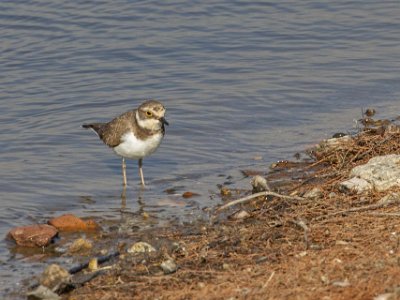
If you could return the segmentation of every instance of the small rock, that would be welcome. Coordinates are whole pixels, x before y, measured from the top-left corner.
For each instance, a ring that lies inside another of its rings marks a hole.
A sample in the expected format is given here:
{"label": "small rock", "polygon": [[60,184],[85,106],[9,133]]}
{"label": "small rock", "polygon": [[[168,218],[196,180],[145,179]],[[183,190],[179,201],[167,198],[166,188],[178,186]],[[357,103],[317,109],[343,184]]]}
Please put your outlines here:
{"label": "small rock", "polygon": [[230,219],[237,220],[241,220],[249,218],[251,215],[247,212],[245,210],[242,210],[235,212],[229,216]]}
{"label": "small rock", "polygon": [[226,263],[223,263],[222,268],[223,270],[227,270],[231,269],[231,268],[230,264]]}
{"label": "small rock", "polygon": [[68,251],[71,253],[84,252],[90,250],[93,246],[93,245],[90,241],[83,238],[78,238],[70,246]]}
{"label": "small rock", "polygon": [[190,198],[194,196],[196,196],[200,195],[189,191],[185,192],[182,194],[183,199],[184,198]]}
{"label": "small rock", "polygon": [[342,146],[350,144],[353,140],[351,136],[347,135],[344,136],[336,138],[332,138],[324,141],[323,144],[323,145],[332,149],[338,148]]}
{"label": "small rock", "polygon": [[340,184],[339,189],[343,192],[353,192],[353,191],[359,194],[363,192],[368,191],[372,189],[372,185],[367,181],[364,179],[354,177],[341,183]]}
{"label": "small rock", "polygon": [[257,175],[253,177],[251,181],[251,184],[253,188],[252,192],[253,194],[256,193],[265,191],[269,191],[271,190],[266,179],[266,178],[263,177],[259,175]]}
{"label": "small rock", "polygon": [[309,191],[306,192],[303,197],[305,198],[312,199],[317,199],[322,197],[323,196],[323,192],[320,187],[315,187]]}
{"label": "small rock", "polygon": [[222,196],[230,196],[232,193],[230,189],[225,187],[221,187],[220,192]]}
{"label": "small rock", "polygon": [[58,230],[63,231],[88,231],[97,230],[99,227],[97,223],[92,220],[85,221],[71,214],[66,214],[59,217],[54,218],[48,221],[48,224],[53,226],[57,228]]}
{"label": "small rock", "polygon": [[299,253],[295,255],[295,256],[299,258],[302,257],[307,256],[308,252],[307,254],[307,251],[303,251]]}
{"label": "small rock", "polygon": [[333,138],[335,139],[343,137],[349,135],[347,134],[342,132],[338,132],[334,134],[333,133],[332,138]]}
{"label": "small rock", "polygon": [[336,197],[338,195],[334,192],[330,192],[328,195],[329,198],[331,199]]}
{"label": "small rock", "polygon": [[94,271],[98,269],[98,260],[96,257],[91,259],[90,260],[88,264],[88,268],[90,271]]}
{"label": "small rock", "polygon": [[325,275],[321,275],[320,280],[321,278],[321,280],[325,285],[329,284],[329,278]]}
{"label": "small rock", "polygon": [[156,250],[153,246],[145,242],[138,242],[134,244],[126,251],[129,253],[140,253],[151,252],[155,252]]}
{"label": "small rock", "polygon": [[389,193],[389,194],[381,198],[377,203],[385,206],[395,202],[398,202],[400,200],[400,196],[399,193],[396,193],[392,192],[394,193]]}
{"label": "small rock", "polygon": [[199,289],[203,289],[206,285],[202,282],[198,282],[197,286],[198,286]]}
{"label": "small rock", "polygon": [[367,108],[364,112],[364,114],[368,117],[373,117],[375,115],[376,111],[374,108]]}
{"label": "small rock", "polygon": [[43,247],[48,245],[51,241],[57,234],[58,232],[56,228],[45,224],[39,225],[33,225],[29,226],[17,227],[11,230],[7,235],[16,241],[17,245],[27,247]]}
{"label": "small rock", "polygon": [[56,264],[51,264],[45,269],[40,278],[40,284],[48,288],[53,291],[55,291],[60,288],[60,287],[69,283],[71,279],[71,276],[67,270]]}
{"label": "small rock", "polygon": [[164,272],[164,274],[169,274],[173,273],[177,271],[178,267],[174,260],[172,259],[168,259],[164,261],[160,265]]}
{"label": "small rock", "polygon": [[350,281],[349,283],[348,279],[343,280],[333,281],[332,284],[333,286],[342,287],[346,287],[350,286]]}
{"label": "small rock", "polygon": [[338,240],[334,243],[337,245],[348,245],[349,243],[345,241],[341,240]]}
{"label": "small rock", "polygon": [[385,294],[381,294],[373,298],[373,300],[395,300],[397,298],[394,293],[383,293]]}
{"label": "small rock", "polygon": [[42,285],[39,285],[37,288],[32,291],[31,291],[26,294],[28,299],[29,300],[59,300],[62,298],[48,288]]}

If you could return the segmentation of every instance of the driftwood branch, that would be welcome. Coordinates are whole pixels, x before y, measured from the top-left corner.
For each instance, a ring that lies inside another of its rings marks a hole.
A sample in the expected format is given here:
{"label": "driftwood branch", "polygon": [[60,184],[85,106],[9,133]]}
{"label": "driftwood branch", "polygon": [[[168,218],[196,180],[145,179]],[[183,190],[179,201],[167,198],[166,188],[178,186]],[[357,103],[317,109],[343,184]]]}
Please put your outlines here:
{"label": "driftwood branch", "polygon": [[261,192],[250,195],[227,203],[219,207],[216,211],[216,212],[220,212],[232,206],[243,203],[247,202],[255,198],[257,198],[261,196],[273,196],[278,197],[283,199],[300,201],[304,200],[304,198],[296,196],[292,196],[282,195],[281,194],[269,191],[263,191],[265,192]]}

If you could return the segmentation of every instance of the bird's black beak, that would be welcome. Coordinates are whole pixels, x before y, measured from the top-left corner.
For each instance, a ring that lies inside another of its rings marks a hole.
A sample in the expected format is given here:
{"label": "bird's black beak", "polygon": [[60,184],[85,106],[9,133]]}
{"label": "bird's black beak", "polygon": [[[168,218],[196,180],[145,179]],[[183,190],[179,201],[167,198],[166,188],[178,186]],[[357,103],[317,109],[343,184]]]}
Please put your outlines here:
{"label": "bird's black beak", "polygon": [[166,124],[164,125],[169,125],[168,121],[163,117],[161,118],[160,119],[160,120],[163,125]]}

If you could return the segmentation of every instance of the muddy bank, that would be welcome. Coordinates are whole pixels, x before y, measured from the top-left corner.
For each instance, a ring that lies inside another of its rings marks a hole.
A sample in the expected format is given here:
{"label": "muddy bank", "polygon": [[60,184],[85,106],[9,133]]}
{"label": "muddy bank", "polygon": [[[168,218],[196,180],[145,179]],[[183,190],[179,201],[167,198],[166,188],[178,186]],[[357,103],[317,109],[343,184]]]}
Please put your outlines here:
{"label": "muddy bank", "polygon": [[[396,298],[398,282],[400,255],[400,232],[399,217],[400,185],[394,185],[385,190],[378,190],[374,187],[360,191],[354,188],[343,188],[342,183],[349,179],[354,167],[364,165],[374,157],[400,153],[400,129],[396,122],[386,121],[376,121],[367,116],[361,121],[365,124],[357,135],[333,139],[300,153],[294,161],[281,161],[259,172],[247,171],[249,178],[249,191],[239,191],[221,186],[221,196],[226,204],[238,199],[247,199],[232,206],[211,210],[209,221],[191,225],[160,228],[155,231],[127,232],[123,235],[101,234],[102,247],[119,253],[89,271],[88,264],[55,290],[64,299],[282,299],[370,299],[386,293]],[[257,174],[266,178],[271,191],[251,190],[250,177]],[[86,253],[86,261],[96,256],[96,252]],[[147,243],[138,246],[137,242]]]}

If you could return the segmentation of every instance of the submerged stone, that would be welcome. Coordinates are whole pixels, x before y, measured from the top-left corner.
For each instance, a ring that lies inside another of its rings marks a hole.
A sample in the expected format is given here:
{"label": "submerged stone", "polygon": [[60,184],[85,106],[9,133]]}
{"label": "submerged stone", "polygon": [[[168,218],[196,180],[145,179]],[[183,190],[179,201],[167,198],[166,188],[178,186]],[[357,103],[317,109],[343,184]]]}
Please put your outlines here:
{"label": "submerged stone", "polygon": [[71,214],[66,214],[52,219],[48,221],[48,224],[53,226],[60,230],[61,231],[88,231],[95,230],[99,228],[98,224],[92,220],[85,221]]}
{"label": "submerged stone", "polygon": [[93,246],[92,242],[89,241],[89,240],[82,238],[78,238],[72,243],[68,250],[68,252],[72,253],[83,252],[90,250]]}

